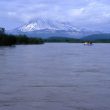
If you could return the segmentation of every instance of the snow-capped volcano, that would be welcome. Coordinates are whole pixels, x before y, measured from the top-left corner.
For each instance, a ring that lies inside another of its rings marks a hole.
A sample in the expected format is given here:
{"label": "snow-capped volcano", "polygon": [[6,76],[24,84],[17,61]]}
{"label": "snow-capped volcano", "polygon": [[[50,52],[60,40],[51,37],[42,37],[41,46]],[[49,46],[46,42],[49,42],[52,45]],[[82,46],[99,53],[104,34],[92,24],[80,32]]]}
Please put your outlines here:
{"label": "snow-capped volcano", "polygon": [[70,31],[74,30],[72,31],[78,31],[78,29],[76,29],[73,25],[68,22],[61,22],[47,19],[39,18],[38,18],[35,20],[30,21],[28,24],[26,24],[19,28],[20,31],[25,32],[33,31],[42,30],[52,30],[50,31],[54,30],[52,31],[58,30],[63,30],[68,31],[72,30]]}
{"label": "snow-capped volcano", "polygon": [[25,24],[22,26],[18,28],[17,28],[13,31],[11,31],[15,34],[25,34],[30,37],[40,37],[44,38],[51,37],[68,37],[79,38],[89,35],[98,33],[96,32],[88,31],[84,29],[80,29],[75,27],[73,24],[73,22],[64,22],[53,20],[42,18],[38,18],[34,20],[31,20],[29,23]]}

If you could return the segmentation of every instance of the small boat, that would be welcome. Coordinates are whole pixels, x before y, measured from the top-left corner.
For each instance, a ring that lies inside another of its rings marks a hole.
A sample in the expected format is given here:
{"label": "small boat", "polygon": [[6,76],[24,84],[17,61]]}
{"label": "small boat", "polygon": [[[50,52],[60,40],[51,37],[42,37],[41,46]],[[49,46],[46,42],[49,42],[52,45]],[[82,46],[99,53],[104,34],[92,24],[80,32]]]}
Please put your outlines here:
{"label": "small boat", "polygon": [[91,42],[84,42],[84,45],[87,45],[90,46],[94,44]]}

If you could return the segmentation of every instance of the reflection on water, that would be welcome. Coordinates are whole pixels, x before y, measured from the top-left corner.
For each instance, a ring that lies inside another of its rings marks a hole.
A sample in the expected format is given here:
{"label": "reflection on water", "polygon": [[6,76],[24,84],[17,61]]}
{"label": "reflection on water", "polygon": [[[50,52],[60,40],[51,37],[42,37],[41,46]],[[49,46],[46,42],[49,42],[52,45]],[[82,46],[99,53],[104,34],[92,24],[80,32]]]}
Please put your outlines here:
{"label": "reflection on water", "polygon": [[81,44],[47,44],[43,45],[24,45],[13,47],[0,47],[0,110],[110,110],[110,67],[109,69],[110,61],[110,44],[96,44],[93,46],[84,46]]}

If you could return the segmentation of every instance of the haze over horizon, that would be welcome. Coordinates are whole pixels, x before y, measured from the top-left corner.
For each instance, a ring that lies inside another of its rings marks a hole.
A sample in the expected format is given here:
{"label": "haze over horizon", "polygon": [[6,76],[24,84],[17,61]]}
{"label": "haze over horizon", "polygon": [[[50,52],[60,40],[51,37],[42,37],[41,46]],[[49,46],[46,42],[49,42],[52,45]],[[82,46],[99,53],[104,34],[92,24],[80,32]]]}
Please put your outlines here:
{"label": "haze over horizon", "polygon": [[35,19],[38,17],[42,17],[55,20],[64,21],[69,21],[74,24],[73,25],[78,27],[81,28],[85,28],[93,31],[97,30],[96,31],[110,32],[109,27],[110,29],[110,1],[108,0],[77,0],[79,1],[73,0],[69,0],[69,2],[66,0],[61,1],[57,0],[33,0],[35,1],[29,0],[9,0],[11,1],[5,0],[0,0],[0,9],[1,7],[0,14],[0,27],[4,27],[9,30],[9,29],[13,29],[22,25],[30,21],[30,20]]}

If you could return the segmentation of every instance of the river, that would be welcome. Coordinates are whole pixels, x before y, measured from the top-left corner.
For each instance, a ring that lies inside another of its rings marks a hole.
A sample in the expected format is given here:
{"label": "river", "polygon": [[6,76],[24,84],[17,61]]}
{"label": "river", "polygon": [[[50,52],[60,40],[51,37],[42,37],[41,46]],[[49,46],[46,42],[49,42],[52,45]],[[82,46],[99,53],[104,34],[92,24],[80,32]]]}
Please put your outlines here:
{"label": "river", "polygon": [[110,110],[110,44],[95,44],[92,46],[84,46],[83,44],[61,43],[47,43],[43,45],[19,45],[11,47],[0,47],[0,110]]}

